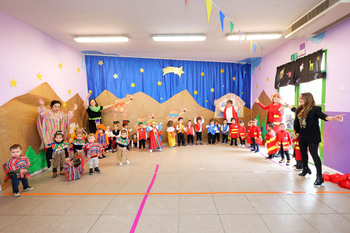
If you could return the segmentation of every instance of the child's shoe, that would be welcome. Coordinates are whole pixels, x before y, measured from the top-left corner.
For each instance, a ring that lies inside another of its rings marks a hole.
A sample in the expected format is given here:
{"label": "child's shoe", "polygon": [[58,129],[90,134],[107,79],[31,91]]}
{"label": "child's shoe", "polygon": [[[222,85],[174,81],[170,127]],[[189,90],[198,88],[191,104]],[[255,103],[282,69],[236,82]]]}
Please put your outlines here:
{"label": "child's shoe", "polygon": [[119,162],[119,166],[122,166],[124,164],[121,162]]}
{"label": "child's shoe", "polygon": [[13,193],[14,198],[15,197],[19,197],[20,195],[20,193],[18,191],[17,193]]}
{"label": "child's shoe", "polygon": [[200,145],[204,145],[203,144],[201,140]]}
{"label": "child's shoe", "polygon": [[164,150],[160,149],[158,150],[161,152]]}
{"label": "child's shoe", "polygon": [[34,188],[29,186],[27,188],[23,189],[23,192],[32,191],[34,190]]}
{"label": "child's shoe", "polygon": [[53,172],[52,178],[56,178],[57,176],[57,172]]}
{"label": "child's shoe", "polygon": [[130,163],[127,159],[125,162],[126,164],[130,164]]}
{"label": "child's shoe", "polygon": [[89,170],[89,175],[93,175],[93,169],[91,167]]}
{"label": "child's shoe", "polygon": [[96,173],[100,173],[101,172],[98,167],[95,167],[95,171]]}
{"label": "child's shoe", "polygon": [[103,153],[102,156],[103,158],[107,158],[106,157]]}
{"label": "child's shoe", "polygon": [[153,152],[153,150],[150,150],[150,152]]}
{"label": "child's shoe", "polygon": [[142,152],[142,149],[139,149],[139,152]]}
{"label": "child's shoe", "polygon": [[193,146],[196,146],[194,145],[196,144],[192,143]]}
{"label": "child's shoe", "polygon": [[146,148],[142,149],[145,151],[146,151]]}
{"label": "child's shoe", "polygon": [[186,146],[189,146],[189,144],[188,142]]}
{"label": "child's shoe", "polygon": [[284,158],[280,160],[279,163],[282,163],[286,160]]}
{"label": "child's shoe", "polygon": [[287,160],[286,165],[287,166],[291,165],[290,164],[290,160]]}

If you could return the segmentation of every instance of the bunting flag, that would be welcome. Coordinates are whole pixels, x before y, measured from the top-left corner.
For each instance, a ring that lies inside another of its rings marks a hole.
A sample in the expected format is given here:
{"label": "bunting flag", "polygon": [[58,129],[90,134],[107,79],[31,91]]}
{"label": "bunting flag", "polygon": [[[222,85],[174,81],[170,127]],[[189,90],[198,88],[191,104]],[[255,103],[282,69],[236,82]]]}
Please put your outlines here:
{"label": "bunting flag", "polygon": [[233,25],[232,21],[230,21],[230,33],[232,34],[234,27],[234,23]]}
{"label": "bunting flag", "polygon": [[255,42],[254,45],[254,55],[256,52],[257,46]]}
{"label": "bunting flag", "polygon": [[211,0],[206,0],[207,10],[208,20],[208,24],[210,22],[210,18],[211,14],[212,4]]}
{"label": "bunting flag", "polygon": [[187,0],[185,0],[185,6],[187,4]]}
{"label": "bunting flag", "polygon": [[220,19],[221,23],[222,31],[224,30],[224,20],[225,16],[220,10]]}
{"label": "bunting flag", "polygon": [[250,53],[252,53],[252,43],[253,43],[251,39],[250,41]]}
{"label": "bunting flag", "polygon": [[238,30],[239,32],[239,41],[241,45],[241,32],[242,31]]}

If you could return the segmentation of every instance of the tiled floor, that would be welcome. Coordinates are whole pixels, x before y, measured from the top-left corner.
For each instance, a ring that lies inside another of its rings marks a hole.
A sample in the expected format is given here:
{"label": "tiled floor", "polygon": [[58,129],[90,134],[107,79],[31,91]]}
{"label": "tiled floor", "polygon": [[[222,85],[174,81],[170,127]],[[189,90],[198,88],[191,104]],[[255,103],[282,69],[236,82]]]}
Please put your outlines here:
{"label": "tiled floor", "polygon": [[[0,196],[0,232],[99,232],[130,232],[146,192],[154,176],[156,165],[160,165],[155,181],[136,226],[136,232],[149,233],[175,233],[266,232],[350,232],[350,193],[316,193],[316,191],[347,191],[330,182],[321,187],[314,187],[315,172],[309,177],[299,177],[294,170],[265,159],[262,155],[249,152],[248,149],[223,145],[208,146],[165,148],[163,152],[154,153],[133,151],[129,152],[130,165],[117,167],[116,154],[109,153],[107,158],[100,161],[101,174],[85,175],[79,180],[65,183],[62,176],[53,180],[49,170],[31,178],[30,183],[36,189],[31,193],[36,195],[23,195],[18,198],[5,194],[10,193],[11,189],[4,190]],[[303,191],[307,193],[296,194],[292,191]],[[52,195],[38,195],[44,193]]]}

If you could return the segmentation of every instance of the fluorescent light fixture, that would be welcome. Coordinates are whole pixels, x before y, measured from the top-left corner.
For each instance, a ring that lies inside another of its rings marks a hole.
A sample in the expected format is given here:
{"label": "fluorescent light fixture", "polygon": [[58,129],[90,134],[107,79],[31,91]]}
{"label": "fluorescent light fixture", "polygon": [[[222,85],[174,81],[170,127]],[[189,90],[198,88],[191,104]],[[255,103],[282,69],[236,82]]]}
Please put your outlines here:
{"label": "fluorescent light fixture", "polygon": [[74,39],[76,42],[81,43],[107,43],[124,42],[128,42],[129,40],[127,36],[122,36],[112,35],[110,36],[75,36]]}
{"label": "fluorescent light fixture", "polygon": [[[251,40],[264,40],[279,39],[282,35],[283,34],[278,32],[276,33],[251,33],[241,34],[241,40],[246,40],[244,39]],[[230,34],[227,36],[227,40],[239,40],[239,34]]]}
{"label": "fluorescent light fixture", "polygon": [[206,39],[206,35],[202,34],[165,34],[163,35],[153,35],[152,37],[154,41],[169,42],[178,42],[195,41],[203,41]]}

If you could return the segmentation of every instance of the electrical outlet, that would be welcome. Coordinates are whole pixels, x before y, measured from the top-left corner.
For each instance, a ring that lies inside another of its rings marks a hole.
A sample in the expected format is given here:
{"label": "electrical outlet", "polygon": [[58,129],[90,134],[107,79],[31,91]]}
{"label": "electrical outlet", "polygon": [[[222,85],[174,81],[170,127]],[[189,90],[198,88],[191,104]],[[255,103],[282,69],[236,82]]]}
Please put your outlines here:
{"label": "electrical outlet", "polygon": [[340,87],[340,91],[344,91],[345,90],[345,86],[343,85],[341,86]]}

